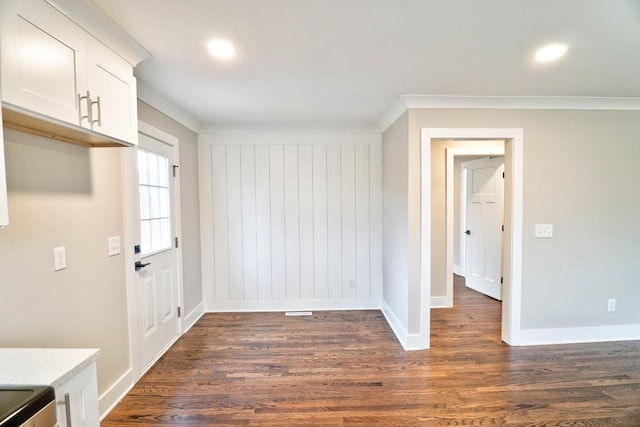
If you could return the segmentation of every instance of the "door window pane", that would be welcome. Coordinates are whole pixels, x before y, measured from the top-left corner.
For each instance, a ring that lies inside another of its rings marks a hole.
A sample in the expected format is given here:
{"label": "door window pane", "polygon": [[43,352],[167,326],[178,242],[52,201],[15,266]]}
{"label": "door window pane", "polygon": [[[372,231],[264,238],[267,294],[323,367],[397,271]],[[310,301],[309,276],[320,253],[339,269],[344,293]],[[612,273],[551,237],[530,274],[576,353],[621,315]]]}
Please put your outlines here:
{"label": "door window pane", "polygon": [[150,219],[150,215],[149,192],[149,187],[145,185],[139,185],[140,207],[140,219]]}
{"label": "door window pane", "polygon": [[160,192],[158,187],[150,186],[149,190],[150,210],[150,218],[159,218],[161,214],[160,205]]}
{"label": "door window pane", "polygon": [[158,158],[159,156],[154,153],[147,153],[148,162],[149,178],[149,185],[160,185],[159,173],[160,173],[158,162],[159,164]]}
{"label": "door window pane", "polygon": [[140,203],[140,224],[141,236],[140,240],[142,256],[155,252],[171,248],[171,220],[169,174],[169,162],[168,157],[139,149],[138,154],[139,193]]}
{"label": "door window pane", "polygon": [[139,184],[149,184],[149,173],[148,164],[147,153],[139,150],[138,153],[138,168]]}

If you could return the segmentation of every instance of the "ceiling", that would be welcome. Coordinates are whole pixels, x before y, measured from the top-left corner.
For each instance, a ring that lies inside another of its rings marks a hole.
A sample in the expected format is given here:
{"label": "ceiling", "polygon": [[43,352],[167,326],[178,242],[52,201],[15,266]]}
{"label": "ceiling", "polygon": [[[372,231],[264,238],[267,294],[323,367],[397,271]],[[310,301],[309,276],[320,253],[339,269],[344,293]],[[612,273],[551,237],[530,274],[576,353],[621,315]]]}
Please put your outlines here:
{"label": "ceiling", "polygon": [[[375,125],[400,95],[640,97],[640,0],[247,0],[91,0],[150,53],[153,57],[140,63],[135,70],[136,77],[202,123],[227,124]],[[204,43],[218,37],[230,39],[239,51],[234,61],[222,62],[209,57]],[[540,64],[533,62],[534,49],[551,42],[563,42],[570,46],[566,56],[554,64]]]}

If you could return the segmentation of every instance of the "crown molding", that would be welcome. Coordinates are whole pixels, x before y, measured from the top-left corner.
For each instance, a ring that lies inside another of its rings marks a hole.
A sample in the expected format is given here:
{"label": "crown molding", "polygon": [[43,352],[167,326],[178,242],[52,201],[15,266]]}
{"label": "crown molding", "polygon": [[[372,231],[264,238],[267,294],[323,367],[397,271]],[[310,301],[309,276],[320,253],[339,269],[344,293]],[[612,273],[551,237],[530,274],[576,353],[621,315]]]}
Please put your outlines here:
{"label": "crown molding", "polygon": [[196,133],[200,131],[201,124],[198,120],[177,106],[154,89],[141,80],[137,80],[137,98],[156,109]]}
{"label": "crown molding", "polygon": [[374,125],[343,125],[321,124],[222,124],[208,123],[201,126],[199,130],[199,134],[301,134],[380,134],[378,127]]}
{"label": "crown molding", "polygon": [[396,121],[406,111],[410,109],[538,109],[561,110],[640,110],[640,97],[588,97],[522,96],[480,96],[474,97],[460,96],[401,95],[378,122],[380,132],[384,131]]}
{"label": "crown molding", "polygon": [[84,0],[44,0],[49,4],[81,27],[90,34],[117,53],[134,67],[139,63],[153,56],[147,50],[116,24],[101,10],[96,5],[90,1]]}
{"label": "crown molding", "polygon": [[391,106],[381,118],[378,123],[379,132],[383,132],[388,128],[398,119],[410,108],[408,104],[405,96],[400,96]]}

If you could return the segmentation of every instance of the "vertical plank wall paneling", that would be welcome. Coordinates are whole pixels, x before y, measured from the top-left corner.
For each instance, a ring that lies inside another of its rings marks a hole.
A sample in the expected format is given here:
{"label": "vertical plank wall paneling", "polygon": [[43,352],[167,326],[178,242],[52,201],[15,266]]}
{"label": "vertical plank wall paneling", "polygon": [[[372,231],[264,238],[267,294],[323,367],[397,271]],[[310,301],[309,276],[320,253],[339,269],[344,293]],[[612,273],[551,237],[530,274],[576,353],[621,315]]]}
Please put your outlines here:
{"label": "vertical plank wall paneling", "polygon": [[214,311],[237,310],[290,310],[368,308],[380,308],[382,283],[382,202],[381,143],[379,134],[221,134],[200,135],[201,178],[206,184],[201,186],[203,234],[203,249],[203,276],[207,309]]}
{"label": "vertical plank wall paneling", "polygon": [[[281,301],[286,299],[286,252],[284,194],[284,147],[281,145],[268,146],[270,157],[269,155],[270,178],[269,184],[270,190],[270,207],[271,219],[270,238],[271,258],[266,262],[270,262],[272,271],[271,280],[272,285],[271,292],[272,300]],[[225,300],[217,300],[221,302]]]}

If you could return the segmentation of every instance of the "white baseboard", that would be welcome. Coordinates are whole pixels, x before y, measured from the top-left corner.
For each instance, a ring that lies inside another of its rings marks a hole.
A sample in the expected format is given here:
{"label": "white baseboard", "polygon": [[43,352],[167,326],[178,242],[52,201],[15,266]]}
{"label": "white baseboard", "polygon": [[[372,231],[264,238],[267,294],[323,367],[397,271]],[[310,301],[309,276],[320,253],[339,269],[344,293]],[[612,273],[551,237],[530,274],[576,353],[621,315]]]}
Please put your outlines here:
{"label": "white baseboard", "polygon": [[383,300],[382,305],[382,312],[388,323],[395,335],[398,340],[404,349],[407,350],[408,339],[408,335],[404,327],[400,321],[390,307],[387,302]]}
{"label": "white baseboard", "polygon": [[319,311],[342,310],[379,310],[381,306],[380,301],[372,300],[279,300],[277,301],[237,301],[215,302],[207,307],[207,312],[264,312],[297,311],[310,311],[314,310]]}
{"label": "white baseboard", "polygon": [[387,301],[383,301],[383,305],[382,312],[395,335],[405,351],[420,350],[424,349],[423,339],[421,335],[417,334],[409,334],[386,302]]}
{"label": "white baseboard", "polygon": [[134,379],[133,370],[129,369],[125,374],[121,376],[118,380],[101,395],[99,397],[99,406],[100,420],[103,420],[134,386]]}
{"label": "white baseboard", "polygon": [[182,325],[182,334],[186,333],[202,316],[205,312],[204,307],[204,302],[201,302],[189,313],[185,315]]}
{"label": "white baseboard", "polygon": [[452,304],[446,296],[432,296],[431,299],[431,308],[448,308],[452,307]]}
{"label": "white baseboard", "polygon": [[519,331],[519,345],[525,346],[536,345],[582,343],[617,341],[640,340],[640,324],[633,324],[629,325],[621,325],[551,329],[523,329]]}
{"label": "white baseboard", "polygon": [[427,343],[427,348],[423,342],[423,338],[421,335],[417,334],[408,334],[407,337],[407,345],[404,347],[406,351],[424,350],[425,349],[429,348]]}
{"label": "white baseboard", "polygon": [[462,267],[454,264],[453,267],[453,273],[460,276],[464,276],[464,272]]}

